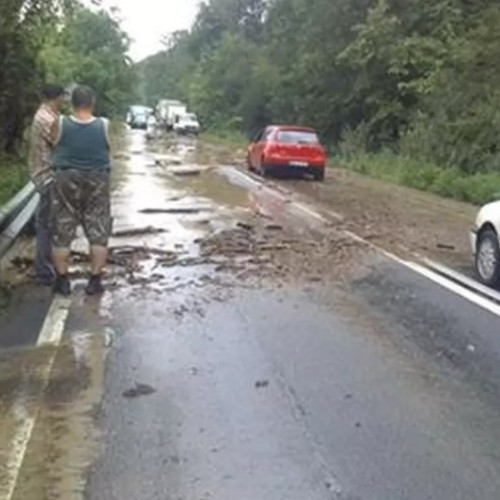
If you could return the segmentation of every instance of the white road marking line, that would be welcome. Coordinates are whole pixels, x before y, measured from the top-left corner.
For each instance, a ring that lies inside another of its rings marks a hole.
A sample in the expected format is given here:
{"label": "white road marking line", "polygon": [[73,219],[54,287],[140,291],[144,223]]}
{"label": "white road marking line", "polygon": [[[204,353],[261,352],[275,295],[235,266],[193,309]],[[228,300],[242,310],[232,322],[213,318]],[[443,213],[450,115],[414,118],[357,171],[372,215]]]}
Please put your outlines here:
{"label": "white road marking line", "polygon": [[349,231],[344,231],[345,234],[359,242],[363,243],[390,259],[450,291],[494,314],[500,317],[500,306],[476,293],[430,269],[415,262],[405,260]]}
{"label": "white road marking line", "polygon": [[462,297],[469,301],[498,316],[500,316],[500,306],[494,302],[478,294],[431,270],[414,262],[405,261],[401,261],[403,265],[417,273]]}
{"label": "white road marking line", "polygon": [[71,298],[56,296],[53,300],[46,317],[38,338],[37,345],[39,346],[51,344],[56,346],[60,343],[71,303]]}
{"label": "white road marking line", "polygon": [[359,242],[363,243],[392,260],[418,274],[430,280],[444,288],[452,292],[494,314],[500,317],[500,306],[476,293],[430,269],[415,262],[405,260],[397,256],[349,231],[344,231],[345,234]]}
{"label": "white road marking line", "polygon": [[36,414],[30,417],[25,418],[13,437],[11,446],[12,450],[8,458],[6,466],[7,475],[8,475],[6,484],[0,488],[0,498],[3,500],[11,500],[13,496],[18,479],[20,470],[23,462],[29,440],[30,440],[38,411]]}
{"label": "white road marking line", "polygon": [[[24,413],[19,417],[22,421],[13,437],[11,447],[11,451],[8,457],[6,470],[8,474],[7,483],[0,488],[0,500],[12,500],[26,453],[34,428],[36,421],[40,411],[40,406],[37,407],[33,414],[29,416],[23,402],[17,402],[15,407],[16,413]],[[56,347],[60,344],[62,337],[71,302],[69,298],[56,296],[53,300],[39,335],[37,346],[48,345],[52,345]],[[50,354],[41,375],[42,382],[41,387],[42,396],[46,390],[55,360],[56,354],[55,348]]]}
{"label": "white road marking line", "polygon": [[244,181],[244,182],[249,183],[253,185],[258,187],[263,186],[263,182],[259,180],[257,180],[245,174],[234,167],[230,166],[226,166],[222,169],[226,170],[230,177],[231,176],[238,177]]}
{"label": "white road marking line", "polygon": [[443,275],[471,289],[476,291],[481,294],[498,303],[500,303],[500,293],[497,291],[484,285],[477,281],[459,272],[458,272],[430,259],[424,258],[423,261],[426,266]]}
{"label": "white road marking line", "polygon": [[[292,195],[295,193],[289,191],[285,191],[280,185],[266,185],[266,183],[259,179],[254,179],[252,175],[240,171],[233,167],[228,167],[233,172],[257,186],[263,187],[276,196],[282,197]],[[293,201],[292,204],[310,216],[327,223],[327,219],[313,209],[301,202]],[[344,217],[340,214],[332,210],[328,210],[327,213],[334,218],[340,220],[344,220]]]}
{"label": "white road marking line", "polygon": [[315,211],[302,203],[298,202],[294,202],[291,204],[309,216],[314,218],[324,223],[328,223],[328,220],[320,214]]}

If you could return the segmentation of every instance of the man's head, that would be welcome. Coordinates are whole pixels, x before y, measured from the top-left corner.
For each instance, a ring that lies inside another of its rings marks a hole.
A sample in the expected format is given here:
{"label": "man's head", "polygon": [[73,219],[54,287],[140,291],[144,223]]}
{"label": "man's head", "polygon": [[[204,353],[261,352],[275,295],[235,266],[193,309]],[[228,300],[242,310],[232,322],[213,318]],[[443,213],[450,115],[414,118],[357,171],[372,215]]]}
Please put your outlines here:
{"label": "man's head", "polygon": [[60,109],[64,102],[66,96],[66,92],[63,86],[56,85],[47,85],[40,91],[42,101],[49,104],[56,109]]}
{"label": "man's head", "polygon": [[96,98],[95,92],[89,86],[83,85],[79,85],[73,90],[72,97],[72,104],[75,111],[83,111],[92,112],[94,108],[95,104]]}

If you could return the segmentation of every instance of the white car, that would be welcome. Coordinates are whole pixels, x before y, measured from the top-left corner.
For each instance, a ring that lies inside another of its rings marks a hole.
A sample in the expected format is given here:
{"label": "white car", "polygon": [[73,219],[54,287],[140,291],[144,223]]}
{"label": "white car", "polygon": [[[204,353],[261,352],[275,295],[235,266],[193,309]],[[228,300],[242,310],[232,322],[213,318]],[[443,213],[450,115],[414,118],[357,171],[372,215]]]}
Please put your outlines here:
{"label": "white car", "polygon": [[200,125],[197,118],[195,114],[189,113],[178,117],[178,119],[174,125],[174,131],[181,134],[188,134],[192,133],[197,135],[200,131]]}
{"label": "white car", "polygon": [[496,286],[500,284],[500,201],[496,201],[483,206],[480,210],[477,216],[474,228],[471,232],[471,240],[472,250],[475,257],[475,267],[477,275],[481,282],[489,286]]}

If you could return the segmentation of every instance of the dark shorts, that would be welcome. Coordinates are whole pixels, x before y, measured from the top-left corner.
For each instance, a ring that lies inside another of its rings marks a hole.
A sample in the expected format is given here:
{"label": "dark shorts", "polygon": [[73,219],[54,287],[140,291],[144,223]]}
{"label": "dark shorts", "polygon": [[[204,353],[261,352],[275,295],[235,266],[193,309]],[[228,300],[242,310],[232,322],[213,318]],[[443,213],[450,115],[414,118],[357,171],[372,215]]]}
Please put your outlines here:
{"label": "dark shorts", "polygon": [[53,246],[57,249],[68,249],[75,238],[77,226],[81,225],[90,244],[96,246],[107,246],[111,230],[110,199],[110,187],[109,172],[91,171],[66,170],[56,172],[54,182],[52,186],[52,216]]}

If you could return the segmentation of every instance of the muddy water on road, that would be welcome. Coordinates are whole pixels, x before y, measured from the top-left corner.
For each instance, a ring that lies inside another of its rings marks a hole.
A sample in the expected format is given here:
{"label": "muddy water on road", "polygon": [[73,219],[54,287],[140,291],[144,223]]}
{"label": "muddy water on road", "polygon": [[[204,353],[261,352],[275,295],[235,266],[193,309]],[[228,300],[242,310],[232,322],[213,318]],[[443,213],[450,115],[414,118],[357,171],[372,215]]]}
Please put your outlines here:
{"label": "muddy water on road", "polygon": [[[193,240],[210,230],[215,230],[230,226],[235,216],[244,216],[248,209],[247,197],[244,189],[223,182],[216,172],[208,170],[206,166],[193,164],[192,146],[184,145],[147,147],[142,136],[134,134],[130,137],[132,151],[141,152],[132,156],[128,164],[123,165],[116,175],[120,180],[119,187],[113,195],[114,231],[122,231],[130,228],[149,226],[162,229],[166,232],[156,237],[147,236],[148,245],[158,245],[164,247],[181,244],[189,247]],[[166,156],[174,157],[176,165],[165,164],[163,160]],[[118,241],[112,240],[112,246]]]}
{"label": "muddy water on road", "polygon": [[[422,498],[456,499],[489,498],[497,481],[489,479],[492,446],[483,446],[483,430],[474,433],[461,412],[465,406],[495,443],[489,411],[479,408],[472,390],[453,387],[435,368],[408,344],[399,343],[402,332],[391,320],[368,314],[365,306],[353,300],[340,284],[358,272],[369,251],[331,226],[319,234],[295,212],[286,192],[274,197],[256,183],[240,184],[229,174],[229,183],[217,173],[229,173],[213,165],[193,175],[200,162],[189,145],[176,146],[146,153],[160,155],[158,166],[138,166],[129,178],[162,185],[167,195],[162,205],[160,196],[132,204],[130,218],[122,216],[123,223],[162,226],[167,232],[130,240],[176,250],[171,262],[152,252],[139,263],[144,283],[126,282],[113,293],[114,326],[123,332],[112,355],[105,403],[107,448],[90,481],[91,498],[139,500],[172,498],[273,499]],[[404,269],[402,273],[402,289],[395,292],[379,287],[380,278],[374,283],[375,293],[401,308],[401,291],[408,291],[410,306],[429,293],[429,305],[414,308],[420,322],[434,307],[435,289],[425,290],[416,295]],[[165,207],[205,207],[198,213],[161,213]],[[447,325],[454,316],[452,301],[448,315],[442,322]],[[177,228],[185,248],[176,249]],[[119,210],[130,210],[123,197]],[[442,331],[441,322],[430,325]],[[138,383],[150,391],[139,392]],[[189,175],[178,174],[185,166]],[[154,212],[143,213],[143,205]]]}
{"label": "muddy water on road", "polygon": [[[213,166],[199,165],[194,143],[181,142],[171,145],[150,147],[146,144],[141,133],[128,135],[127,151],[119,153],[113,177],[114,236],[111,241],[111,262],[106,280],[111,292],[100,302],[81,299],[80,290],[85,275],[87,246],[83,238],[75,243],[75,264],[72,269],[76,287],[69,323],[62,344],[58,347],[9,352],[0,357],[0,500],[35,500],[61,498],[67,500],[82,498],[87,470],[99,452],[99,436],[95,426],[95,411],[99,406],[103,391],[104,362],[108,348],[106,332],[107,310],[109,304],[122,298],[151,294],[159,299],[170,293],[170,300],[162,309],[177,319],[190,311],[203,316],[203,300],[224,300],[236,284],[243,286],[245,281],[262,278],[282,278],[291,270],[273,260],[292,247],[279,224],[273,226],[270,214],[264,214],[258,195],[249,193],[247,188],[226,181]],[[204,288],[203,298],[192,298],[192,289]],[[277,207],[274,200],[266,209],[272,211]]]}
{"label": "muddy water on road", "polygon": [[93,420],[93,412],[102,397],[105,351],[102,334],[75,334],[58,348],[52,347],[4,356],[0,363],[2,395],[0,405],[0,423],[2,431],[0,435],[0,498],[11,500],[40,500],[60,498],[70,500],[82,498],[86,480],[85,472],[98,453],[98,441]]}
{"label": "muddy water on road", "polygon": [[[113,181],[114,238],[106,281],[109,291],[101,300],[85,299],[79,288],[85,274],[85,242],[76,243],[74,275],[79,278],[61,347],[4,353],[0,360],[0,500],[98,499],[113,500],[164,500],[167,492],[174,498],[325,499],[369,498],[371,494],[343,495],[334,475],[340,470],[348,487],[358,492],[378,488],[380,500],[389,498],[392,485],[402,485],[400,498],[462,498],[438,493],[450,490],[450,472],[471,471],[469,464],[485,454],[480,446],[472,456],[468,441],[482,441],[456,415],[470,395],[461,396],[445,418],[438,415],[444,399],[420,382],[436,376],[433,364],[409,365],[407,352],[386,333],[395,326],[367,313],[365,305],[351,304],[351,281],[373,262],[373,255],[365,245],[345,236],[339,228],[322,224],[321,231],[295,207],[285,189],[275,196],[255,182],[243,180],[202,155],[196,142],[184,140],[147,144],[142,133],[130,132],[124,152],[118,152]],[[455,430],[444,443],[438,439],[455,417]],[[477,462],[477,484],[491,461]],[[486,421],[474,402],[472,416],[479,422]],[[28,431],[32,434],[24,456],[22,444]],[[95,471],[85,491],[89,468]],[[422,397],[436,403],[422,405]],[[414,493],[404,497],[404,486]],[[107,353],[109,373],[104,377]]]}
{"label": "muddy water on road", "polygon": [[[204,285],[208,283],[229,285],[231,280],[262,285],[262,278],[281,279],[306,274],[312,279],[323,275],[333,262],[354,261],[357,257],[359,244],[348,240],[333,230],[322,235],[309,233],[312,222],[298,218],[288,198],[242,181],[224,167],[200,164],[199,143],[185,139],[174,142],[147,144],[141,134],[131,133],[128,161],[121,164],[115,173],[115,189],[113,195],[114,233],[121,236],[111,239],[112,263],[108,280],[112,287],[133,286],[133,293],[149,289],[158,293],[175,290],[190,284]],[[319,267],[302,258],[305,253],[318,256]],[[125,261],[116,263],[123,256]]]}

